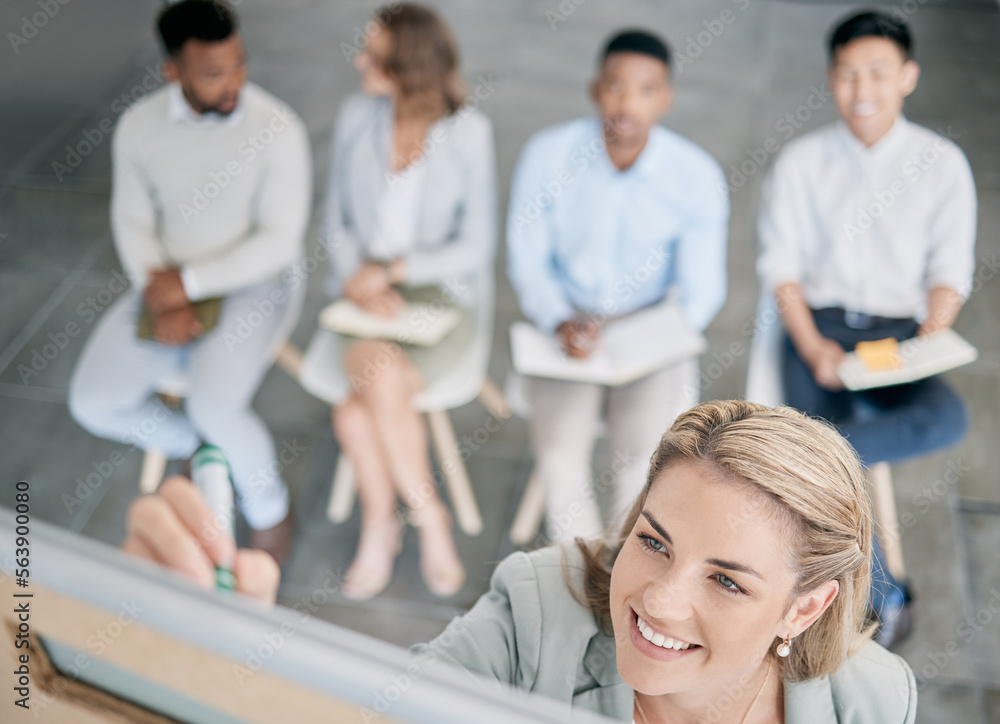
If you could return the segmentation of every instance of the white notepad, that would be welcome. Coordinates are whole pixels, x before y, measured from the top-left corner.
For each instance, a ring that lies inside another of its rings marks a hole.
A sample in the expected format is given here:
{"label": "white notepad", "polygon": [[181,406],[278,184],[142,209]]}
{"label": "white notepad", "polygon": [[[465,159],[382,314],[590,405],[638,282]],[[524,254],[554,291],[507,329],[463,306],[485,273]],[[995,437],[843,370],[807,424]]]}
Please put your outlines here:
{"label": "white notepad", "polygon": [[633,381],[681,360],[701,354],[706,348],[705,338],[686,324],[676,306],[672,304],[659,304],[610,322],[601,329],[598,345],[588,358],[581,360],[571,358],[564,353],[557,338],[543,333],[527,322],[515,322],[511,327],[511,341],[514,366],[520,374],[612,386],[616,386]]}
{"label": "white notepad", "polygon": [[453,307],[419,302],[407,302],[402,312],[395,317],[388,318],[366,312],[349,300],[341,299],[323,309],[318,320],[322,327],[340,333],[368,339],[385,339],[422,346],[434,346],[459,324],[461,316],[459,311]]}
{"label": "white notepad", "polygon": [[881,370],[869,370],[853,351],[847,354],[838,371],[839,376],[848,390],[860,390],[909,383],[965,365],[977,359],[978,351],[951,328],[931,335],[914,337],[899,343],[899,356],[903,364],[900,368]]}

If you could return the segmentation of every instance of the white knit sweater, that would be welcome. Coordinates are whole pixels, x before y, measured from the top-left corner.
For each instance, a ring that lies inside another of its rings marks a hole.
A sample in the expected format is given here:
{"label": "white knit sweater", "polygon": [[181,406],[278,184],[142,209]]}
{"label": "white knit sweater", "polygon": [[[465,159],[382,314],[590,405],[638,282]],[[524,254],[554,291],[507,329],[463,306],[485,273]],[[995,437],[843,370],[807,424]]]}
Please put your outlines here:
{"label": "white knit sweater", "polygon": [[308,138],[303,123],[288,106],[250,82],[241,91],[238,107],[229,117],[199,116],[186,104],[178,86],[172,83],[135,104],[120,120],[113,141],[112,229],[119,257],[133,284],[144,288],[150,270],[179,266],[186,291],[191,300],[228,294],[277,276],[301,256],[311,205],[312,174]]}

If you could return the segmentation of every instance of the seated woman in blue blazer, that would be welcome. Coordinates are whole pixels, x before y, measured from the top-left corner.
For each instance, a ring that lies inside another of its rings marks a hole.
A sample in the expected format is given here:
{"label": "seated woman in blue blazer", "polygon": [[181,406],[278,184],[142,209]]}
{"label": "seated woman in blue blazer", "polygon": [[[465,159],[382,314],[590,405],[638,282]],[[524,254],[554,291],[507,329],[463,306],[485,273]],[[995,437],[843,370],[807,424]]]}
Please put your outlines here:
{"label": "seated woman in blue blazer", "polygon": [[[866,481],[855,452],[832,427],[789,408],[772,408],[741,401],[715,401],[701,404],[677,418],[654,454],[646,483],[621,534],[612,541],[593,541],[511,555],[496,568],[489,590],[473,608],[418,653],[448,661],[501,682],[556,698],[569,705],[644,724],[699,721],[751,724],[900,724],[914,722],[917,693],[913,673],[903,660],[872,642],[865,618],[871,576],[872,516]],[[179,551],[161,531],[179,526],[177,510],[188,510],[188,536],[195,540],[209,514],[192,486],[173,478],[154,496],[133,504],[126,547],[194,574],[207,588],[215,581],[210,561],[236,554],[231,541],[195,561],[190,545]],[[274,599],[277,571],[260,552],[242,551],[236,557],[236,580],[249,594]]]}
{"label": "seated woman in blue blazer", "polygon": [[405,299],[421,299],[435,306],[454,305],[463,320],[437,345],[429,348],[344,337],[344,370],[352,384],[352,395],[333,409],[333,423],[337,439],[355,470],[362,513],[362,530],[357,554],[347,574],[343,594],[364,600],[379,593],[389,583],[402,533],[396,510],[398,497],[409,507],[409,521],[420,530],[421,570],[431,591],[443,597],[457,592],[465,578],[452,536],[450,515],[437,494],[429,459],[426,427],[410,401],[473,340],[477,278],[493,262],[496,228],[495,142],[489,118],[465,103],[455,44],[445,24],[431,11],[412,4],[393,4],[378,11],[367,44],[353,59],[361,75],[362,92],[345,99],[336,122],[325,214],[326,243],[331,252],[331,275],[328,290],[332,297],[345,297],[369,312],[391,316],[401,311]]}

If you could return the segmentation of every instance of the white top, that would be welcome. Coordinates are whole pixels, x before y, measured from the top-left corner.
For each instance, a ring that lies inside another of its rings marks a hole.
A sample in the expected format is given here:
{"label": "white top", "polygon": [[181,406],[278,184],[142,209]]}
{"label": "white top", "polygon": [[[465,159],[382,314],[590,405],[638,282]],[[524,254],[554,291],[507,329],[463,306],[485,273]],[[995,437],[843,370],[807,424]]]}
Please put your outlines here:
{"label": "white top", "polygon": [[371,258],[383,261],[389,261],[405,255],[414,247],[420,214],[420,205],[425,185],[426,169],[425,159],[421,159],[399,172],[387,172],[388,183],[379,201],[374,231],[367,250]]}
{"label": "white top", "polygon": [[976,195],[972,174],[964,154],[953,142],[900,116],[887,134],[869,149],[856,139],[842,121],[828,125],[788,144],[778,157],[763,192],[758,227],[761,249],[757,270],[765,286],[772,289],[790,281],[800,284],[810,308],[836,307],[877,316],[921,319],[926,313],[927,292],[937,286],[951,287],[967,298],[972,283],[976,226]]}
{"label": "white top", "polygon": [[[453,114],[438,120],[428,131],[421,165],[426,192],[422,196],[417,223],[411,227],[412,245],[404,257],[407,286],[436,285],[447,288],[459,304],[470,307],[487,298],[480,295],[480,281],[492,267],[496,244],[497,220],[496,163],[493,130],[491,119],[468,103]],[[391,98],[358,93],[345,99],[339,112],[332,141],[330,171],[321,236],[324,248],[330,252],[328,292],[333,299],[342,295],[343,285],[371,254],[369,246],[380,216],[379,208],[391,183],[386,174],[387,161],[391,154],[395,113]]]}
{"label": "white top", "polygon": [[189,107],[176,84],[168,84],[134,105],[122,117],[114,134],[111,215],[113,237],[124,269],[136,286],[144,287],[149,270],[180,266],[185,290],[192,300],[224,295],[276,277],[300,258],[311,205],[311,164],[306,127],[288,106],[250,82],[241,91],[237,109],[230,115],[198,114]]}
{"label": "white top", "polygon": [[169,121],[183,121],[194,125],[213,126],[235,126],[242,122],[245,112],[245,105],[242,94],[238,97],[237,104],[233,111],[226,116],[213,111],[202,113],[195,111],[186,100],[180,84],[172,82],[169,86],[168,108],[167,110]]}

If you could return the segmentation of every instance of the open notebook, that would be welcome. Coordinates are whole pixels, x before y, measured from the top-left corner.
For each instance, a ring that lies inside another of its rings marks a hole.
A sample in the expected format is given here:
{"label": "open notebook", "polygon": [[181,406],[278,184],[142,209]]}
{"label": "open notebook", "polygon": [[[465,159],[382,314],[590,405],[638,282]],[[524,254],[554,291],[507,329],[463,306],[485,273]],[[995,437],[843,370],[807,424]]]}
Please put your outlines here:
{"label": "open notebook", "polygon": [[598,347],[584,360],[571,359],[562,350],[558,338],[543,333],[527,322],[515,322],[511,328],[511,342],[514,367],[520,374],[604,385],[615,386],[633,381],[673,363],[702,353],[706,347],[705,337],[688,327],[675,304],[658,304],[610,322],[601,329]]}
{"label": "open notebook", "polygon": [[336,332],[363,338],[388,339],[403,343],[424,346],[433,346],[460,323],[460,312],[454,307],[437,303],[407,302],[403,311],[395,317],[389,318],[369,313],[346,299],[340,299],[322,310],[319,320],[321,326]]}
{"label": "open notebook", "polygon": [[932,335],[915,337],[899,343],[898,355],[902,366],[892,369],[870,370],[854,352],[847,354],[838,371],[840,378],[848,390],[860,390],[908,383],[947,371],[972,362],[978,358],[977,350],[953,330],[949,329]]}

